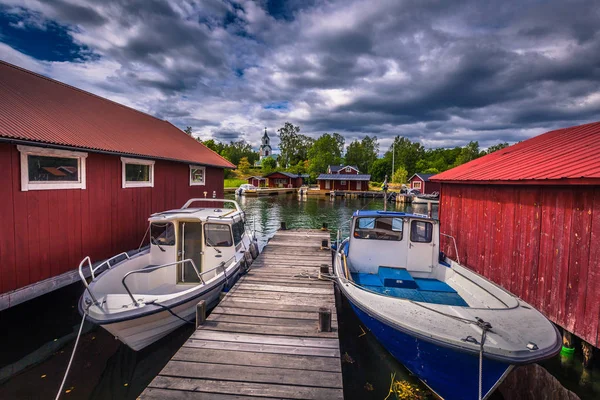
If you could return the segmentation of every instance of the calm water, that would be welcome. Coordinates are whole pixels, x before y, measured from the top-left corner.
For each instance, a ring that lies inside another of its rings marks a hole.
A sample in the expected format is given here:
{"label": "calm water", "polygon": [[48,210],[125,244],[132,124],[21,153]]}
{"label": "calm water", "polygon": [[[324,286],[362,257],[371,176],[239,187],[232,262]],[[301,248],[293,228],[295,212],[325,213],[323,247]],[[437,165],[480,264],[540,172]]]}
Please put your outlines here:
{"label": "calm water", "polygon": [[[59,386],[71,352],[75,334],[81,319],[76,309],[76,303],[83,289],[82,285],[76,284],[0,313],[0,383],[9,364],[15,366],[36,363],[0,384],[0,399],[53,399]],[[194,330],[191,326],[184,326],[165,338],[140,352],[131,351],[102,329],[89,325],[82,338],[65,388],[71,391],[62,398],[69,399],[135,399],[158,373]],[[389,392],[391,374],[396,374],[396,379],[409,381],[426,397],[430,397],[426,389],[383,349],[371,335],[365,332],[344,299],[338,310],[339,315],[341,350],[343,355],[344,391],[347,399],[384,399]],[[345,237],[348,233],[348,222],[356,209],[383,209],[382,199],[353,199],[305,198],[301,200],[295,195],[260,198],[242,198],[239,203],[245,209],[250,226],[254,226],[263,245],[278,229],[282,220],[291,228],[320,228],[323,222],[328,223],[333,236],[339,227]],[[563,384],[584,398],[598,398],[599,388],[593,389],[592,385],[580,386],[582,371],[576,355],[570,368],[562,367],[558,358],[545,362],[544,366],[558,376]],[[427,213],[426,207],[413,208],[390,204],[391,209]],[[595,370],[583,377],[589,381],[598,381],[599,372]],[[438,208],[433,208],[434,218]]]}

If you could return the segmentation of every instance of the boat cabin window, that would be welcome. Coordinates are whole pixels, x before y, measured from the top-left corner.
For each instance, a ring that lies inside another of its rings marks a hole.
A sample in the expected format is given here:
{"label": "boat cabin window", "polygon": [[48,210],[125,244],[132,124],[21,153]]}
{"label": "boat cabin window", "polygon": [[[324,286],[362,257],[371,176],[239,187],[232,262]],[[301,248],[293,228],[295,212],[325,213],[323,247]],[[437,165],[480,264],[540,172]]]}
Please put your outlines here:
{"label": "boat cabin window", "polygon": [[150,229],[151,239],[151,243],[156,244],[156,243],[161,246],[171,246],[175,245],[175,232],[174,225],[169,222],[163,223],[157,222],[153,222]]}
{"label": "boat cabin window", "polygon": [[388,240],[401,241],[403,236],[403,218],[382,218],[358,218],[355,225],[354,238],[365,239]]}
{"label": "boat cabin window", "polygon": [[208,246],[217,247],[227,247],[232,246],[232,238],[230,229],[228,225],[224,224],[216,224],[206,223],[205,226],[205,239]]}
{"label": "boat cabin window", "polygon": [[413,220],[411,223],[411,241],[413,242],[430,243],[432,240],[433,224],[429,222],[423,221],[419,221]]}
{"label": "boat cabin window", "polygon": [[236,246],[241,242],[243,234],[244,234],[244,222],[241,220],[232,224],[232,231],[233,235],[234,243]]}

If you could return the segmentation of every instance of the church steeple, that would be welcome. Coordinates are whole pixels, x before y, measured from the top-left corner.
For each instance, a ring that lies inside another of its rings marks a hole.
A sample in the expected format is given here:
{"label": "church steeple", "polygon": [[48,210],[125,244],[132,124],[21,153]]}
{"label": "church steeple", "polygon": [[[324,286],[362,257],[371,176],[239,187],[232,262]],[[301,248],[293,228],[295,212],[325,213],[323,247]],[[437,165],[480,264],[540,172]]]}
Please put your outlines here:
{"label": "church steeple", "polygon": [[270,156],[272,153],[272,149],[270,143],[270,139],[267,133],[267,128],[265,127],[264,135],[263,136],[261,141],[261,145],[259,150],[260,160],[261,160],[265,157]]}

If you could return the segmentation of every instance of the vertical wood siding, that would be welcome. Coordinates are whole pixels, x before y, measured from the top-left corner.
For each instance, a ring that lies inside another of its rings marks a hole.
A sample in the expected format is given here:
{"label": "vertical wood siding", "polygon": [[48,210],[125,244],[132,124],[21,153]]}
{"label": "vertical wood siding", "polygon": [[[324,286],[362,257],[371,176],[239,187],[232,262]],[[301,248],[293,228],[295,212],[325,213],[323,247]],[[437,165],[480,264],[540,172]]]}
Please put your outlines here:
{"label": "vertical wood siding", "polygon": [[[600,215],[600,186],[529,186],[442,184],[442,195],[440,209],[441,231],[456,238],[460,260],[468,267],[492,280],[534,306],[555,323],[574,333],[596,347],[600,347]],[[441,238],[442,250],[452,258],[457,259],[451,239]]]}
{"label": "vertical wood siding", "polygon": [[20,186],[20,154],[14,145],[0,143],[0,186],[3,190],[0,206],[0,293],[4,293],[60,274],[76,268],[83,257],[89,255],[93,261],[101,260],[123,251],[137,249],[147,228],[147,219],[151,213],[181,207],[189,198],[204,197],[204,190],[210,199],[214,190],[217,197],[223,197],[223,169],[206,167],[206,186],[189,186],[189,164],[156,160],[154,174],[155,182],[153,188],[122,188],[121,175],[122,164],[119,156],[89,153],[86,161],[87,189],[49,190],[22,192]]}

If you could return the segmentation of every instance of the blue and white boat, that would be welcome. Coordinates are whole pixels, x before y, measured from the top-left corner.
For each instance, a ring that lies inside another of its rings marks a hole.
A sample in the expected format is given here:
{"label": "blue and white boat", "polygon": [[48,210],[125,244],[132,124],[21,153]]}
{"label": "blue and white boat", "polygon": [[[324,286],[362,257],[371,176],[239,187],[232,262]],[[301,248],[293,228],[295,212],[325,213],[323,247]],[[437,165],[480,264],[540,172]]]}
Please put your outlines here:
{"label": "blue and white boat", "polygon": [[423,215],[380,211],[356,211],[352,217],[350,237],[338,244],[334,257],[334,269],[339,287],[362,322],[391,354],[440,397],[447,400],[460,399],[486,399],[494,391],[515,365],[531,363],[555,356],[561,349],[561,337],[555,326],[530,305],[485,278],[440,254],[440,234],[438,221]]}

